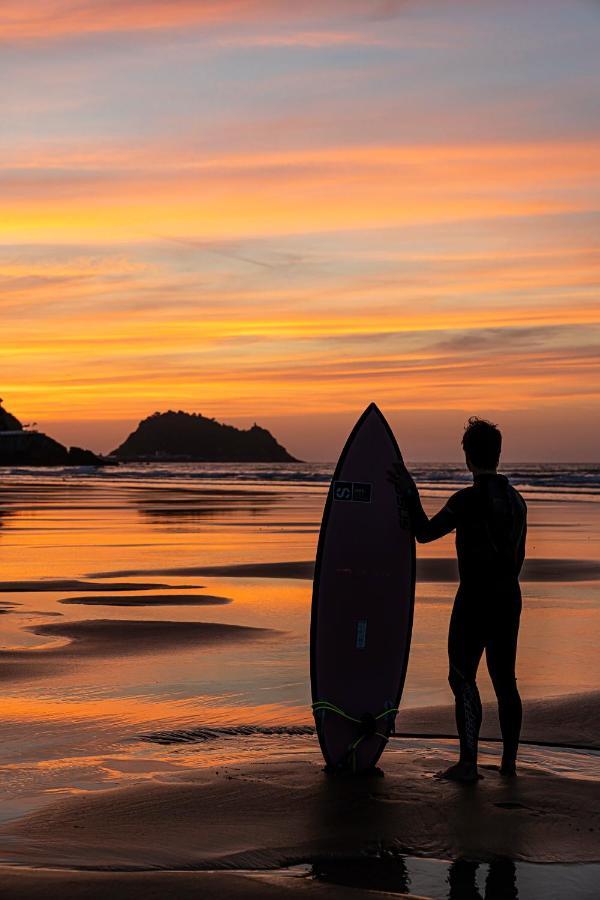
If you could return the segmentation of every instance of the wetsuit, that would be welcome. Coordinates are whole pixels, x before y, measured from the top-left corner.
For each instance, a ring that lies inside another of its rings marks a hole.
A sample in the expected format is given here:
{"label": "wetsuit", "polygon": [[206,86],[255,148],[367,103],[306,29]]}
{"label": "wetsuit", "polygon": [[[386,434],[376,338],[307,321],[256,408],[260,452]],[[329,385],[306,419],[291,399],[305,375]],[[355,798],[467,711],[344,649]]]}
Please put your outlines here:
{"label": "wetsuit", "polygon": [[475,475],[473,486],[458,491],[431,520],[424,513],[416,487],[408,496],[410,517],[416,539],[420,542],[433,541],[455,529],[460,582],[451,617],[448,642],[449,666],[449,683],[454,694],[461,760],[476,763],[478,738],[482,714],[481,703],[476,683],[476,674],[484,648],[488,668],[498,702],[499,717],[504,746],[503,763],[510,766],[516,759],[521,725],[522,709],[515,676],[515,664],[521,604],[521,593],[518,579],[525,553],[526,527],[526,506],[522,497],[509,483],[505,476],[494,474]]}

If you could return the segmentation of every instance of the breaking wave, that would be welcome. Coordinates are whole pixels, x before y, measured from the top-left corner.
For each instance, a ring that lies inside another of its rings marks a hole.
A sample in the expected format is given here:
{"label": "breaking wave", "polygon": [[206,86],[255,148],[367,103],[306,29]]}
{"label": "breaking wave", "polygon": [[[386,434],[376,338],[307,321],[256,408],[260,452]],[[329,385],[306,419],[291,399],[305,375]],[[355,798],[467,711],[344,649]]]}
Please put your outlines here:
{"label": "breaking wave", "polygon": [[[29,482],[42,480],[55,483],[79,481],[83,483],[94,481],[102,485],[128,483],[132,486],[177,486],[185,489],[210,487],[221,489],[238,485],[242,490],[262,488],[266,490],[276,490],[279,486],[287,489],[325,491],[333,475],[334,462],[319,463],[142,463],[124,464],[99,470],[91,467],[62,468],[6,468],[3,473],[11,475],[11,480]],[[594,464],[527,463],[523,464],[506,464],[502,470],[516,487],[532,496],[551,495],[555,497],[588,495],[592,497],[600,495],[600,465]],[[409,463],[409,468],[419,486],[433,492],[449,492],[470,484],[472,477],[463,464],[455,463]]]}

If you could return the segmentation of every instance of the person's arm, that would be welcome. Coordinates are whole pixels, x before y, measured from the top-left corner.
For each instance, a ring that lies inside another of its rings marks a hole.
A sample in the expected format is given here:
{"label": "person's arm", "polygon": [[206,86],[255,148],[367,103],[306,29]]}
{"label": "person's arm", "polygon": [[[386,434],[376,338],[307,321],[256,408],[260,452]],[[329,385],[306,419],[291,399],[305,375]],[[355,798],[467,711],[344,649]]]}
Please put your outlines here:
{"label": "person's arm", "polygon": [[438,539],[454,530],[456,526],[456,518],[451,508],[447,504],[430,519],[429,519],[422,506],[418,490],[416,490],[414,495],[407,498],[407,504],[413,532],[417,541],[421,543],[427,543]]}
{"label": "person's arm", "polygon": [[524,560],[526,547],[527,525],[527,508],[525,502],[521,496],[520,499],[523,511],[523,523],[516,550],[516,570],[518,575],[520,573]]}
{"label": "person's arm", "polygon": [[401,495],[405,502],[411,523],[411,528],[418,543],[426,543],[436,540],[452,531],[456,526],[456,516],[451,507],[448,503],[430,519],[429,519],[422,506],[418,490],[412,477],[403,464],[397,464],[389,473],[389,479]]}

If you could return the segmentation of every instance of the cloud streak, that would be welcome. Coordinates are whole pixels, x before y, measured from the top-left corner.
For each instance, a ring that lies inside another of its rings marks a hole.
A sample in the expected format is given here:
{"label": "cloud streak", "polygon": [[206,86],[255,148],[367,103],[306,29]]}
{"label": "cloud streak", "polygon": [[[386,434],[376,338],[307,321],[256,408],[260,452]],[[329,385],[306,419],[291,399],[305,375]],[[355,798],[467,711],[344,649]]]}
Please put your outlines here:
{"label": "cloud streak", "polygon": [[180,161],[175,157],[131,170],[114,167],[69,170],[66,165],[9,167],[0,175],[5,204],[0,233],[8,241],[47,239],[73,241],[85,234],[90,241],[137,240],[152,233],[147,223],[160,221],[162,235],[178,240],[217,241],[283,232],[287,234],[426,223],[592,211],[597,207],[594,188],[600,176],[600,140],[594,143],[463,146],[407,146],[334,148],[322,151],[225,157],[217,160]]}
{"label": "cloud streak", "polygon": [[302,20],[327,21],[341,14],[356,18],[360,21],[386,21],[398,15],[407,4],[392,0],[369,5],[369,9],[356,0],[334,0],[325,6],[315,0],[304,0],[301,5],[280,3],[275,0],[133,0],[125,4],[117,0],[80,0],[75,5],[69,0],[44,0],[43,5],[36,0],[6,0],[0,12],[0,30],[3,42],[20,42],[45,41],[94,35],[129,34],[152,32],[169,32],[192,28],[203,29],[217,29],[226,26],[275,22],[282,25],[290,25]]}

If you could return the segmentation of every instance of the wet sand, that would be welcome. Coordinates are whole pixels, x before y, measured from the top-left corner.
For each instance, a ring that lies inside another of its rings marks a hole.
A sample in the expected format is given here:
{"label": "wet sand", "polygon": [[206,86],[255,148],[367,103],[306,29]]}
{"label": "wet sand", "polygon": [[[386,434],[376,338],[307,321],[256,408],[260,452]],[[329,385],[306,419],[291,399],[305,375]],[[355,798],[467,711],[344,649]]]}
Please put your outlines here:
{"label": "wet sand", "polygon": [[268,630],[221,623],[126,620],[101,619],[76,622],[50,623],[27,628],[37,634],[69,638],[70,642],[64,646],[43,650],[24,651],[34,654],[38,653],[68,656],[74,655],[119,656],[125,653],[141,653],[165,649],[185,643],[207,644],[264,637],[272,632]]}
{"label": "wet sand", "polygon": [[[577,767],[577,754],[558,772],[546,767],[541,749],[532,761],[522,761],[517,778],[505,779],[483,759],[483,781],[468,787],[436,780],[435,773],[453,761],[455,750],[428,742],[393,739],[381,762],[386,776],[327,777],[314,739],[307,737],[290,753],[279,739],[255,761],[222,764],[209,769],[169,769],[140,784],[109,790],[85,792],[51,803],[0,828],[0,863],[82,869],[204,869],[215,870],[272,869],[330,858],[357,858],[364,854],[396,853],[484,860],[499,857],[536,862],[600,862],[600,782]],[[530,717],[549,742],[589,741],[600,747],[599,719],[600,691],[592,694],[531,703]],[[409,710],[402,718],[413,725],[426,722],[434,732],[444,729],[449,710]]]}
{"label": "wet sand", "polygon": [[[197,872],[82,872],[2,867],[0,873],[6,896],[16,900],[48,900],[48,896],[67,897],[71,900],[105,900],[109,896],[115,900],[165,900],[170,897],[179,900],[281,900],[314,900],[342,900],[355,897],[359,900],[366,896],[393,896],[388,894],[366,892],[363,888],[353,889],[343,885],[324,884],[307,877],[267,873]],[[416,895],[401,894],[408,900]]]}
{"label": "wet sand", "polygon": [[385,777],[325,777],[320,754],[316,749],[241,765],[226,765],[163,778],[121,789],[85,793],[49,805],[0,828],[0,859],[9,864],[94,869],[272,869],[327,858],[357,858],[364,854],[409,853],[445,858],[464,857],[483,860],[498,857],[539,862],[588,862],[600,860],[600,791],[598,782],[555,774],[531,765],[523,766],[517,779],[504,779],[491,769],[484,769],[485,779],[473,786],[459,786],[435,779],[437,768],[453,761],[450,752],[445,756],[399,742],[384,758]]}
{"label": "wet sand", "polygon": [[98,582],[76,579],[40,579],[40,580],[8,581],[0,581],[0,592],[41,592],[74,591],[106,592],[111,591],[132,591],[163,590],[169,589],[174,586],[161,583],[145,583],[135,582],[113,583]]}
{"label": "wet sand", "polygon": [[208,566],[193,566],[173,567],[161,569],[133,569],[90,573],[87,577],[94,578],[139,577],[154,573],[163,575],[168,574],[182,576],[204,575],[213,577],[284,578],[312,580],[314,573],[314,561],[293,561],[289,562],[274,562],[235,564]]}
{"label": "wet sand", "polygon": [[[152,575],[232,577],[247,578],[271,578],[312,580],[314,573],[314,561],[291,561],[289,562],[272,562],[252,564],[236,564],[216,566],[192,566],[151,569],[137,569],[89,573],[91,578],[140,577]],[[563,582],[596,581],[600,580],[600,561],[585,559],[531,559],[525,561],[520,581],[528,582]],[[455,558],[447,558],[426,557],[417,559],[417,578],[419,582],[452,582],[458,580],[458,566]]]}
{"label": "wet sand", "polygon": [[100,657],[119,657],[167,652],[175,647],[194,646],[216,646],[240,641],[255,640],[277,633],[273,630],[218,623],[100,619],[74,622],[54,622],[26,627],[26,631],[55,638],[65,638],[65,642],[33,649],[0,650],[0,680],[27,679],[44,676],[74,663],[81,665]]}
{"label": "wet sand", "polygon": [[231,603],[233,599],[214,595],[164,594],[145,594],[141,596],[132,597],[122,596],[108,596],[94,597],[80,596],[65,598],[57,601],[62,604],[141,607],[146,606],[189,606],[222,605]]}
{"label": "wet sand", "polygon": [[[528,700],[524,701],[522,740],[557,746],[580,747],[600,750],[600,691],[545,700]],[[396,721],[396,733],[405,733],[455,736],[456,732],[453,706],[440,706],[420,709],[401,709]],[[496,703],[483,703],[482,738],[500,739],[500,732]]]}
{"label": "wet sand", "polygon": [[[431,557],[420,547],[417,605],[411,664],[397,730],[427,738],[393,738],[382,760],[386,778],[326,779],[311,723],[307,639],[315,536],[323,497],[271,492],[248,503],[248,491],[220,492],[209,505],[202,492],[149,490],[98,483],[91,492],[85,484],[76,503],[70,485],[31,493],[25,508],[19,495],[3,524],[4,598],[20,601],[17,607],[1,603],[4,649],[0,654],[3,703],[0,785],[3,800],[0,833],[0,883],[8,897],[164,898],[169,897],[340,897],[387,896],[381,863],[406,855],[444,859],[498,857],[549,864],[600,861],[599,756],[570,747],[600,748],[600,695],[594,670],[598,609],[598,514],[591,504],[532,507],[532,558],[526,563],[519,679],[525,702],[524,738],[538,745],[523,748],[519,778],[505,782],[493,768],[501,750],[497,743],[482,745],[482,782],[468,789],[438,781],[434,773],[456,760],[456,741],[438,738],[456,731],[446,679],[445,638],[457,573],[450,539]],[[357,889],[279,870],[280,866],[366,859],[373,863],[373,878]],[[483,737],[499,735],[495,704],[484,703]],[[491,696],[482,671],[481,688],[484,701]],[[100,618],[85,620],[97,605]],[[207,594],[195,593],[206,578]]]}
{"label": "wet sand", "polygon": [[[600,751],[600,691],[545,700],[527,700],[524,705],[522,741],[537,746],[576,748]],[[423,739],[428,738],[456,740],[454,706],[447,705],[413,709],[401,707],[398,713],[392,746],[396,739],[413,738]],[[238,736],[257,733],[263,734],[314,735],[314,725],[262,726],[235,726],[212,728],[201,726],[158,731],[144,735],[142,739],[165,745],[206,741],[227,735]],[[496,703],[483,703],[483,720],[481,734],[481,741],[499,742],[501,737]]]}

